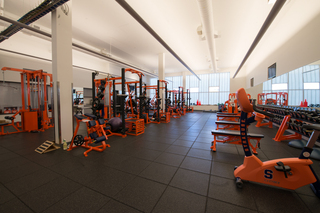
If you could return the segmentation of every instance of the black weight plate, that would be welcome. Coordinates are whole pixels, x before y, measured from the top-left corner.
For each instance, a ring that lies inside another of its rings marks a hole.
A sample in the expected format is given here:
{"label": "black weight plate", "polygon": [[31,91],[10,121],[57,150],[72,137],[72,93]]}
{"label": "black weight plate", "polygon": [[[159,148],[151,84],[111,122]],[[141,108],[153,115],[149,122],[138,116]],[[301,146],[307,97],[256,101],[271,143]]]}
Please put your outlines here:
{"label": "black weight plate", "polygon": [[73,144],[77,146],[81,146],[84,142],[84,137],[81,135],[76,135],[74,138]]}

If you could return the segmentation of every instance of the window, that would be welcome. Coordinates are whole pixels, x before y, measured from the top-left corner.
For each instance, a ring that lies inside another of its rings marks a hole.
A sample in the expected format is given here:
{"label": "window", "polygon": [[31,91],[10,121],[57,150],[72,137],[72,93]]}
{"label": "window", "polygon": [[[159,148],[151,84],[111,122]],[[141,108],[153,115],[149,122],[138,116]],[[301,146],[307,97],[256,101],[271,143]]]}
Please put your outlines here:
{"label": "window", "polygon": [[263,83],[263,93],[280,92],[287,92],[288,90],[288,75],[287,73],[267,81]]}
{"label": "window", "polygon": [[303,79],[302,77],[303,69],[302,67],[287,73],[289,74],[288,85],[288,105],[299,105],[303,99]]}
{"label": "window", "polygon": [[303,80],[304,86],[303,84],[304,89],[303,94],[303,98],[301,101],[305,100],[306,99],[309,105],[310,104],[319,104],[320,102],[319,97],[320,99],[319,82],[320,82],[319,77],[319,65],[308,65],[303,67]]}
{"label": "window", "polygon": [[219,92],[219,87],[209,87],[209,92]]}
{"label": "window", "polygon": [[174,76],[176,77],[172,77],[172,84],[173,90],[178,90],[179,88],[179,86],[183,86],[183,77],[181,76]]}
{"label": "window", "polygon": [[167,87],[168,90],[173,90],[173,84],[172,77],[165,77],[165,80],[168,82]]}
{"label": "window", "polygon": [[308,104],[320,104],[320,78],[319,65],[308,65],[299,68],[277,77],[267,81],[263,83],[263,93],[280,92],[288,92],[288,105],[300,105],[301,101],[307,100]]}
{"label": "window", "polygon": [[254,87],[254,78],[251,78],[250,81],[250,86],[253,87]]}
{"label": "window", "polygon": [[276,63],[275,63],[269,67],[268,68],[268,79],[270,79],[276,77]]}
{"label": "window", "polygon": [[272,84],[272,90],[287,90],[287,84],[286,83],[283,83],[279,84]]}
{"label": "window", "polygon": [[265,81],[263,84],[263,93],[268,93],[272,92],[272,84],[271,80],[267,80],[269,81]]}
{"label": "window", "polygon": [[190,92],[192,93],[195,92],[199,92],[199,88],[190,88]]}
{"label": "window", "polygon": [[203,74],[199,75],[201,82],[196,77],[192,75],[186,76],[186,89],[190,89],[191,103],[195,105],[198,99],[202,105],[211,105],[220,103],[224,103],[228,98],[230,91],[230,73],[211,73],[209,74]]}
{"label": "window", "polygon": [[[150,81],[150,86],[158,85],[157,84],[158,78],[151,78]],[[149,92],[150,96],[148,96],[152,99],[154,97],[156,93],[155,89],[151,89],[146,91],[148,91]]]}
{"label": "window", "polygon": [[319,87],[319,83],[304,83],[304,87],[305,91],[307,89],[317,89],[318,91]]}

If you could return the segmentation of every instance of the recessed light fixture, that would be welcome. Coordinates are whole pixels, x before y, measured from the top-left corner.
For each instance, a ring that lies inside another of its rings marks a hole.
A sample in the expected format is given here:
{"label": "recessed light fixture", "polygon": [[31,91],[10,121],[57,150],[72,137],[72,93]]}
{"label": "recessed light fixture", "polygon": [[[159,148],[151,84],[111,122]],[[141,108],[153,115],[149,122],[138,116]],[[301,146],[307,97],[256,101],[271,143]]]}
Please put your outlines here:
{"label": "recessed light fixture", "polygon": [[268,4],[274,4],[276,1],[277,0],[268,0]]}

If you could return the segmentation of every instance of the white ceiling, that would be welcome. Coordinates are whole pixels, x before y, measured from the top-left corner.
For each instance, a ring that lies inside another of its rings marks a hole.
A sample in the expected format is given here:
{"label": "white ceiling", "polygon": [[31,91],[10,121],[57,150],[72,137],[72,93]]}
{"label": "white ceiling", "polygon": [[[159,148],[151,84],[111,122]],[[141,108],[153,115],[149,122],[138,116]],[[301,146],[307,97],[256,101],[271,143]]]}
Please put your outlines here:
{"label": "white ceiling", "polygon": [[[157,71],[159,53],[166,53],[166,72],[180,72],[188,70],[181,64],[114,0],[72,0],[73,35],[74,39],[100,49],[105,49],[110,54],[121,58],[149,71]],[[210,57],[206,41],[200,41],[196,28],[201,24],[200,13],[198,7],[197,0],[127,0],[127,2],[181,58],[193,71],[208,70]],[[213,8],[214,29],[220,35],[215,40],[216,47],[217,66],[220,71],[227,69],[237,69],[270,11],[273,5],[267,4],[267,0],[212,0]],[[266,55],[274,50],[298,31],[320,12],[320,0],[287,0],[286,4],[282,9],[257,47],[263,49]],[[13,15],[20,17],[37,6],[39,0],[12,0],[4,2],[5,16]],[[47,15],[34,23],[50,29],[51,23],[51,15]]]}

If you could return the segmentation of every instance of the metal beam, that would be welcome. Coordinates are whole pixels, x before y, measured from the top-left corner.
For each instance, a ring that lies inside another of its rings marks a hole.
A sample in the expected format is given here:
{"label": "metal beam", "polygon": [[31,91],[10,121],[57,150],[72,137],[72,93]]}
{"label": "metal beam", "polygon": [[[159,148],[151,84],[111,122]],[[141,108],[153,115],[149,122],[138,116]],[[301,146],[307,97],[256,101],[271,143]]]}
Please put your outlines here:
{"label": "metal beam", "polygon": [[146,23],[132,7],[124,0],[115,0],[137,21],[160,43],[183,65],[195,76],[200,80],[201,80],[191,69],[179,56],[175,53],[155,31]]}
{"label": "metal beam", "polygon": [[269,27],[273,21],[284,4],[285,4],[286,0],[277,0],[275,4],[271,10],[265,21],[257,35],[250,48],[249,49],[240,65],[234,75],[233,78],[235,78],[238,73],[257,45]]}

